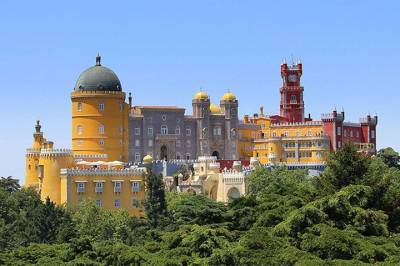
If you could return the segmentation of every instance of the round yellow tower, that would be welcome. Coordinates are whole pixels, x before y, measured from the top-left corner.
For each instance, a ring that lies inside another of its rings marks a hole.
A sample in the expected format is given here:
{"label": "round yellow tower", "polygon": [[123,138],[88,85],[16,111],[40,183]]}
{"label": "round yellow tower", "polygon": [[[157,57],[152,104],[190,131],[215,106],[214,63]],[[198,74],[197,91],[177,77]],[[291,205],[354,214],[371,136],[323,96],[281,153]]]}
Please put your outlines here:
{"label": "round yellow tower", "polygon": [[43,133],[41,132],[41,128],[40,121],[38,120],[35,126],[35,131],[33,135],[33,140],[32,147],[27,149],[26,154],[26,173],[24,182],[24,186],[28,187],[31,186],[35,188],[35,189],[39,189],[39,185],[38,170],[37,172],[39,162],[40,152],[42,146],[44,142]]}
{"label": "round yellow tower", "polygon": [[41,149],[41,150],[38,168],[38,173],[40,181],[41,181],[40,190],[41,199],[44,200],[48,197],[57,204],[63,203],[61,200],[61,192],[62,190],[61,185],[60,170],[64,168],[70,168],[74,165],[72,151],[68,149],[53,149],[52,144],[46,148]]}
{"label": "round yellow tower", "polygon": [[110,161],[118,160],[125,161],[128,159],[128,122],[129,106],[125,101],[126,96],[122,89],[121,84],[117,76],[112,70],[101,65],[101,58],[98,54],[96,58],[96,65],[85,70],[79,77],[71,96],[72,104],[72,149],[75,156],[87,159]]}

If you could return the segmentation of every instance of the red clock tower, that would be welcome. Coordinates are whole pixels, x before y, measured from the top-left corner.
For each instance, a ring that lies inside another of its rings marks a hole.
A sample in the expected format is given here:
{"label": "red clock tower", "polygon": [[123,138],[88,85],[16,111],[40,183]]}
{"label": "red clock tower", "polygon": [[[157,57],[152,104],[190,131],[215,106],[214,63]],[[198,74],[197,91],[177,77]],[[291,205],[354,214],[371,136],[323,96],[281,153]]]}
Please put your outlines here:
{"label": "red clock tower", "polygon": [[280,100],[280,116],[284,117],[289,122],[304,122],[304,109],[303,94],[304,88],[300,85],[300,81],[302,73],[302,64],[299,62],[290,66],[289,67],[286,62],[281,65],[281,73],[283,84],[280,90],[281,99]]}

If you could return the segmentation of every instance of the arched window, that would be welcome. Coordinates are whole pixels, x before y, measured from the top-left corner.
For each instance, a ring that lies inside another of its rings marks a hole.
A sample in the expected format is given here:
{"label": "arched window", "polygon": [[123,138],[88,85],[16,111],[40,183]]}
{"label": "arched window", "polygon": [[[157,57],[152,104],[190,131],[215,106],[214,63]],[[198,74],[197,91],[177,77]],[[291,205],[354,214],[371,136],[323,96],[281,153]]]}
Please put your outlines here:
{"label": "arched window", "polygon": [[297,102],[296,95],[291,95],[291,102]]}
{"label": "arched window", "polygon": [[80,112],[82,111],[82,102],[78,102],[77,105],[77,111]]}
{"label": "arched window", "polygon": [[181,133],[180,128],[178,125],[175,129],[175,133],[176,135],[180,135],[181,134],[180,131]]}
{"label": "arched window", "polygon": [[161,128],[161,134],[163,135],[167,135],[168,133],[168,127],[166,125],[162,125]]}
{"label": "arched window", "polygon": [[78,135],[82,135],[83,133],[83,126],[79,125],[77,127],[77,133]]}
{"label": "arched window", "polygon": [[98,109],[101,111],[104,111],[105,107],[105,104],[102,102],[101,101],[98,105]]}
{"label": "arched window", "polygon": [[105,130],[104,125],[100,124],[99,127],[99,134],[104,134]]}

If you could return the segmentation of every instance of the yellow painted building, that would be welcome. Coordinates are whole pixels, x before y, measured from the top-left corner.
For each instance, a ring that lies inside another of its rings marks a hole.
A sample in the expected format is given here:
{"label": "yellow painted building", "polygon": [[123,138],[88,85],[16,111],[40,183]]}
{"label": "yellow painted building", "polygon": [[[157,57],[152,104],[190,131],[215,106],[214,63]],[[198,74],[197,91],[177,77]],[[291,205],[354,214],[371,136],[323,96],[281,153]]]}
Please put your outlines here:
{"label": "yellow painted building", "polygon": [[[303,164],[301,165],[322,164],[326,161],[329,150],[329,137],[323,134],[323,123],[320,121],[310,121],[290,123],[289,122],[281,123],[273,123],[273,119],[269,116],[265,116],[261,113],[251,118],[247,117],[243,120],[243,125],[254,125],[251,128],[242,126],[239,130],[239,134],[246,136],[255,136],[252,148],[252,156],[258,158],[261,164],[272,163],[294,165]],[[239,155],[243,158],[249,159],[247,150],[239,150]],[[249,141],[241,141],[238,146],[242,147],[249,144]]]}
{"label": "yellow painted building", "polygon": [[44,139],[39,120],[36,125],[31,148],[27,149],[26,156],[26,169],[25,186],[33,186],[40,194],[43,201],[48,197],[57,204],[64,204],[68,207],[75,207],[81,200],[92,200],[99,206],[109,209],[125,208],[132,215],[140,216],[143,214],[141,208],[145,193],[145,187],[144,182],[147,169],[142,167],[128,167],[124,164],[128,161],[128,116],[131,105],[131,97],[128,105],[125,101],[126,94],[122,90],[121,83],[113,71],[101,65],[101,57],[96,56],[96,65],[85,70],[79,77],[71,96],[72,106],[72,149],[55,149],[53,142]]}

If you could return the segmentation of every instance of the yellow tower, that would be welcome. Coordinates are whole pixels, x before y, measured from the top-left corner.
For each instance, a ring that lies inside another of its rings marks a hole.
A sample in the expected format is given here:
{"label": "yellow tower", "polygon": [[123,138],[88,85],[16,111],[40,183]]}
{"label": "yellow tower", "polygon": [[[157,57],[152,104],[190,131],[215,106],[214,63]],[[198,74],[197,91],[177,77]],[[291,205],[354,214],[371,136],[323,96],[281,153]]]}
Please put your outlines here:
{"label": "yellow tower", "polygon": [[35,131],[33,135],[33,140],[32,147],[27,149],[26,154],[26,174],[24,182],[24,185],[27,187],[31,186],[38,190],[39,188],[39,183],[38,168],[40,153],[41,148],[44,142],[43,134],[41,131],[41,127],[39,119],[35,126]]}
{"label": "yellow tower", "polygon": [[79,77],[71,96],[72,104],[72,149],[75,156],[87,159],[110,161],[118,160],[125,161],[128,159],[128,116],[130,107],[125,101],[126,94],[122,90],[121,84],[117,76],[112,70],[101,65],[101,57],[97,54],[96,61],[96,65],[85,70]]}
{"label": "yellow tower", "polygon": [[45,148],[41,150],[38,168],[38,173],[41,184],[40,187],[40,191],[41,199],[44,200],[48,197],[57,204],[62,204],[61,195],[62,188],[61,183],[60,170],[64,168],[69,168],[73,166],[73,158],[72,151],[68,149],[54,149],[52,143]]}

